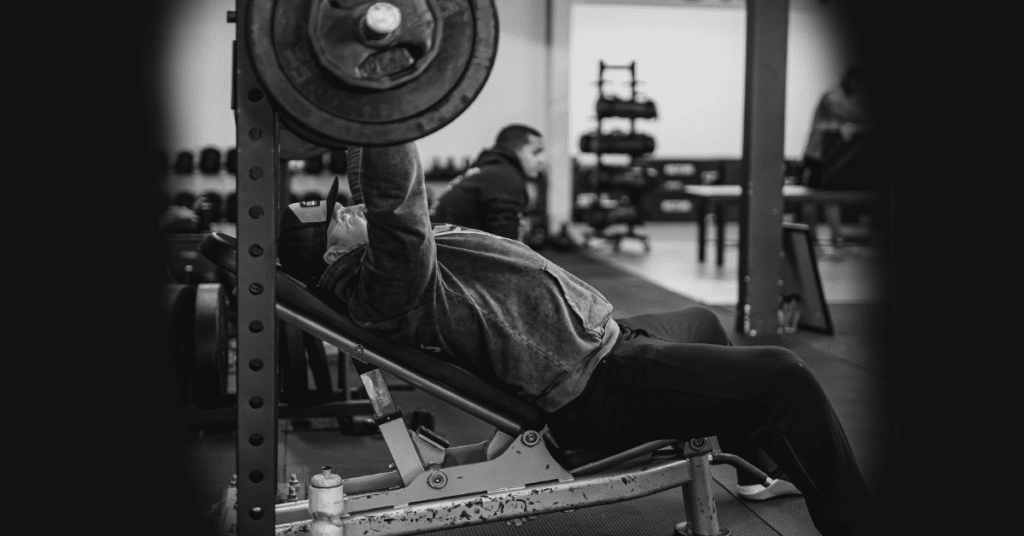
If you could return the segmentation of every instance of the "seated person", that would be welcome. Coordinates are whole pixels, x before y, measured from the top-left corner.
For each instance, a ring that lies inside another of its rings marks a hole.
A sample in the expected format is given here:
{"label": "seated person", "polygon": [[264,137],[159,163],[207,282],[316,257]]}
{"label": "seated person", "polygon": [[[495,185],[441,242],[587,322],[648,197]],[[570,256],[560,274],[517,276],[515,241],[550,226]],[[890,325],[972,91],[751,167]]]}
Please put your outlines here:
{"label": "seated person", "polygon": [[533,128],[523,125],[513,124],[505,127],[500,131],[492,148],[483,151],[469,169],[451,181],[431,208],[431,220],[435,223],[446,223],[484,231],[500,236],[521,241],[527,229],[527,222],[524,216],[529,199],[526,184],[527,178],[535,180],[544,169],[544,149],[541,134]]}
{"label": "seated person", "polygon": [[[872,156],[873,148],[871,138],[874,129],[868,100],[867,74],[863,67],[856,66],[847,70],[839,84],[822,95],[814,112],[803,157],[802,183],[815,188],[866,189],[876,186],[878,173]],[[825,218],[830,230],[832,244],[840,248],[845,242],[842,227],[841,206],[829,203],[825,208]]]}
{"label": "seated person", "polygon": [[612,305],[597,290],[521,243],[478,230],[429,223],[423,169],[414,143],[395,146],[361,149],[361,186],[365,203],[347,208],[333,203],[290,206],[282,218],[277,250],[283,270],[307,283],[362,328],[424,352],[424,357],[452,362],[547,412],[547,422],[560,447],[568,449],[619,450],[657,439],[717,436],[723,445],[746,445],[764,450],[802,493],[815,527],[826,536],[869,534],[878,527],[871,498],[842,427],[822,387],[797,355],[783,347],[734,347],[714,312],[701,308],[615,319]]}

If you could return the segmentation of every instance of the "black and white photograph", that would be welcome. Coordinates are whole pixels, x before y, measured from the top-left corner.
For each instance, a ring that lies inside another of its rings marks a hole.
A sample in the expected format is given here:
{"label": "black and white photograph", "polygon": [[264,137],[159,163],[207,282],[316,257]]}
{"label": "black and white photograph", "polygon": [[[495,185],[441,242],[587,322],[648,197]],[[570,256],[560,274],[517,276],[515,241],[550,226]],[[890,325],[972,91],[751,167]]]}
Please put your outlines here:
{"label": "black and white photograph", "polygon": [[144,283],[103,293],[135,297],[153,310],[118,313],[144,325],[129,358],[146,364],[128,426],[118,431],[127,455],[160,474],[159,516],[169,533],[220,536],[351,535],[526,536],[855,536],[903,534],[901,460],[904,339],[898,306],[908,249],[898,180],[907,180],[906,119],[898,110],[910,72],[893,64],[902,18],[851,0],[180,0],[149,2],[143,11],[142,79],[117,90],[139,93],[141,130],[119,133],[143,148],[131,187],[133,229],[104,242],[103,251],[130,255]]}

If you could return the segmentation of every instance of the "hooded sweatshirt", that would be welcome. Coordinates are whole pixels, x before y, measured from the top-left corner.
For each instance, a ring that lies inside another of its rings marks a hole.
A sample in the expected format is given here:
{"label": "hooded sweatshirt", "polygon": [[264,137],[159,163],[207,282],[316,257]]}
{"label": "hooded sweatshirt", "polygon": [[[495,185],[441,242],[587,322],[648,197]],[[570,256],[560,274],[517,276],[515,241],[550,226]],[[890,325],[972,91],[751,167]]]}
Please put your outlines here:
{"label": "hooded sweatshirt", "polygon": [[505,149],[496,147],[482,152],[472,166],[450,182],[431,208],[431,221],[436,224],[445,223],[480,230],[511,239],[518,239],[520,219],[525,212],[528,200],[524,171],[517,157]]}

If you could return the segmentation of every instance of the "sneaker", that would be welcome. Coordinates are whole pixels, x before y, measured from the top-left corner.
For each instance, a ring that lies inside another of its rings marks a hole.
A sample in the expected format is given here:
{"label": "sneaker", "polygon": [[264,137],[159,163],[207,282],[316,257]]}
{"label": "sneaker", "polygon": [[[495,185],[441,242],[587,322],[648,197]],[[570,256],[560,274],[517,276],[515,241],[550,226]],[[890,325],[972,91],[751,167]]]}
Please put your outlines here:
{"label": "sneaker", "polygon": [[788,496],[797,496],[802,494],[793,484],[785,480],[779,479],[771,479],[771,483],[767,486],[759,484],[741,485],[737,485],[737,493],[741,499],[755,501],[762,501],[777,497]]}

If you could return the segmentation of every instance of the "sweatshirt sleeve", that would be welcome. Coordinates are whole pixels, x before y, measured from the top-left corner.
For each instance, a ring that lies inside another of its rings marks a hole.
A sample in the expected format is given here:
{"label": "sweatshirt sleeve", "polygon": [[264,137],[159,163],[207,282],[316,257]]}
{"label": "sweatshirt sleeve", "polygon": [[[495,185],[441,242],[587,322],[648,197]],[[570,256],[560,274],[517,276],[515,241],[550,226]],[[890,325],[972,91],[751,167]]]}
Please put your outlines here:
{"label": "sweatshirt sleeve", "polygon": [[349,309],[353,317],[368,327],[386,328],[386,321],[417,307],[431,295],[430,290],[436,276],[436,248],[431,228],[422,166],[415,144],[409,143],[391,147],[365,147],[353,154],[357,161],[355,169],[350,166],[350,172],[358,172],[366,211],[368,238],[367,250],[361,261],[358,288]]}

